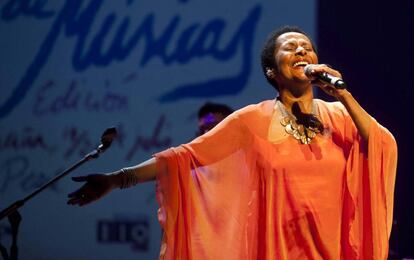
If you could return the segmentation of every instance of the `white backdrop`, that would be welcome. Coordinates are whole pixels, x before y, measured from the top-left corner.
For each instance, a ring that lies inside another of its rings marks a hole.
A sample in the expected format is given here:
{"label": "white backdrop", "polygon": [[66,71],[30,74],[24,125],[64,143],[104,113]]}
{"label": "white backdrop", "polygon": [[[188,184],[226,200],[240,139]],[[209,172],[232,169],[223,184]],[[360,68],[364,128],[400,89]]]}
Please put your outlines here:
{"label": "white backdrop", "polygon": [[[260,68],[260,49],[269,32],[285,24],[298,25],[311,35],[315,36],[316,1],[302,0],[209,1],[190,0],[161,1],[157,0],[95,1],[2,0],[0,5],[0,210],[27,195],[56,174],[80,159],[99,144],[100,135],[107,127],[116,126],[120,135],[110,149],[97,160],[89,163],[70,175],[74,176],[97,172],[108,172],[143,161],[158,151],[191,140],[195,135],[197,125],[196,114],[199,107],[207,101],[225,103],[236,109],[248,104],[274,98],[276,93],[265,81]],[[97,203],[81,208],[66,205],[67,194],[79,186],[66,177],[25,205],[20,211],[23,217],[18,240],[20,259],[157,259],[161,235],[156,216],[157,204],[155,198],[154,183],[145,184],[126,190],[114,192]],[[5,219],[0,222],[0,243],[8,248],[10,244],[9,223]]]}

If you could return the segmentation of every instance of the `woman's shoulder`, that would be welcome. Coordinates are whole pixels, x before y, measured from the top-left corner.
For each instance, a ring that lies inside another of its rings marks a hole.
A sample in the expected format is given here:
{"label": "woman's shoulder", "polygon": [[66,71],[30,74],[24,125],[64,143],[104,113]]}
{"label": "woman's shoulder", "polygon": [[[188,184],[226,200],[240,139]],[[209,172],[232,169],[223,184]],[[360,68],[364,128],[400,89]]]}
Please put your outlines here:
{"label": "woman's shoulder", "polygon": [[342,103],[338,101],[333,101],[333,102],[321,100],[322,99],[315,99],[316,102],[321,113],[336,114],[344,116],[344,115],[348,115],[348,113],[346,109]]}
{"label": "woman's shoulder", "polygon": [[243,125],[245,125],[250,132],[260,136],[266,136],[273,112],[275,103],[275,100],[267,100],[254,104],[248,105],[236,111],[235,111],[234,115],[238,118]]}
{"label": "woman's shoulder", "polygon": [[251,104],[241,108],[235,111],[236,114],[240,117],[261,116],[271,116],[275,104],[275,100],[266,100],[255,104]]}

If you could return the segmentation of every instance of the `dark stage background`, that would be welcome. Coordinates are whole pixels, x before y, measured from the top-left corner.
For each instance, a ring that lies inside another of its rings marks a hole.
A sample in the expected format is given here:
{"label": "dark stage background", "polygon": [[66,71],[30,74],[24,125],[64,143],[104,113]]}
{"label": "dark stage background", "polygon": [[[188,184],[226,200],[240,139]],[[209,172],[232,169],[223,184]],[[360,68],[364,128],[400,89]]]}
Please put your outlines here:
{"label": "dark stage background", "polygon": [[317,29],[320,62],[327,61],[335,67],[340,68],[349,85],[350,90],[367,111],[392,132],[397,140],[399,151],[399,159],[397,173],[395,205],[395,221],[392,233],[391,246],[401,257],[409,257],[414,258],[414,218],[413,201],[414,197],[413,150],[414,145],[413,130],[413,107],[414,87],[413,78],[414,72],[411,62],[414,57],[413,23],[412,17],[414,9],[411,1],[358,1],[354,0],[340,1],[321,0],[319,3]]}

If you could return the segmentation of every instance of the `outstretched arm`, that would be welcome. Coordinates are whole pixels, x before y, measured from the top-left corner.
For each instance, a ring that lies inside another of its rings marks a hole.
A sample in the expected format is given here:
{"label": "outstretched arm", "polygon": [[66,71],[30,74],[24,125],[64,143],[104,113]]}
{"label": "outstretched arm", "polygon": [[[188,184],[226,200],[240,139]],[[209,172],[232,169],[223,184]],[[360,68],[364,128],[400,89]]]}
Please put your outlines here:
{"label": "outstretched arm", "polygon": [[82,206],[88,204],[101,198],[116,188],[127,188],[135,185],[139,183],[155,180],[157,172],[155,157],[133,167],[124,168],[115,172],[104,174],[93,174],[84,176],[74,177],[72,179],[77,182],[86,182],[82,187],[68,195],[69,199],[67,203],[71,205],[77,205]]}
{"label": "outstretched arm", "polygon": [[[68,204],[83,206],[101,198],[111,191],[116,188],[127,188],[135,185],[139,183],[155,180],[157,172],[157,164],[155,158],[150,159],[133,167],[124,168],[115,172],[103,174],[94,174],[71,178],[77,182],[86,182],[81,188],[69,194]],[[249,132],[248,128],[241,121],[236,114],[232,114],[222,121],[214,128],[204,135],[197,138],[190,143],[186,145],[186,148],[198,155],[197,160],[203,165],[211,164],[233,153],[244,146],[252,140],[252,136]],[[220,144],[220,148],[212,152],[212,147],[216,147]]]}

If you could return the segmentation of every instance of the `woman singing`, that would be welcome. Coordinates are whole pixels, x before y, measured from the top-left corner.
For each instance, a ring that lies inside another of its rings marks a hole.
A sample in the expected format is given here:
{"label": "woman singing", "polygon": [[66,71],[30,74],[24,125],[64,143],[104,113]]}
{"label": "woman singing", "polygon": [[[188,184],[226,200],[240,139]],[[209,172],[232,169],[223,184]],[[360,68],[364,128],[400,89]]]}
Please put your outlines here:
{"label": "woman singing", "polygon": [[[86,182],[80,189],[70,194],[69,204],[84,205],[100,198],[115,188],[131,187],[141,182],[157,180],[157,198],[160,205],[159,220],[164,231],[160,259],[382,259],[386,259],[388,254],[388,241],[391,229],[397,154],[396,143],[392,135],[365,111],[347,89],[340,89],[317,79],[323,71],[341,79],[341,73],[325,64],[319,64],[315,46],[305,32],[296,27],[284,27],[270,35],[262,51],[262,66],[265,77],[279,94],[271,99],[239,109],[230,115],[210,131],[189,143],[157,153],[153,158],[143,163],[108,174],[99,174],[77,177],[73,180]],[[327,102],[314,98],[315,85],[339,101]],[[307,76],[303,68],[310,64],[315,64],[307,67]]]}

